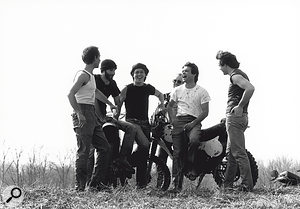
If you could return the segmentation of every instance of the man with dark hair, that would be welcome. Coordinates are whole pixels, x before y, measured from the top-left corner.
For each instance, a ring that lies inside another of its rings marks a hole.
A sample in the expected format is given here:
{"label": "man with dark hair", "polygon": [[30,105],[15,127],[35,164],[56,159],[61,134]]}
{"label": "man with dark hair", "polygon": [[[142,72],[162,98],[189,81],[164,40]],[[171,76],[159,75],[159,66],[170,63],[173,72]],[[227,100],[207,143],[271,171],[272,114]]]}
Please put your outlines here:
{"label": "man with dark hair", "polygon": [[93,191],[97,191],[102,190],[107,191],[108,188],[105,185],[105,181],[111,154],[111,148],[100,125],[97,121],[94,106],[95,98],[109,105],[111,109],[117,108],[107,99],[103,93],[96,89],[96,85],[94,77],[92,73],[94,69],[99,67],[100,59],[100,54],[97,47],[91,46],[84,49],[82,59],[86,65],[84,70],[81,70],[77,72],[73,85],[68,95],[69,101],[74,111],[72,115],[73,119],[74,130],[76,133],[78,150],[77,148],[75,168],[76,185],[75,189],[78,191],[84,191],[86,185],[87,175],[87,163],[90,146],[93,145],[100,154],[99,159],[98,157],[90,184],[90,189]]}
{"label": "man with dark hair", "polygon": [[[182,189],[184,168],[189,171],[187,175],[191,180],[195,180],[197,173],[193,168],[195,153],[200,144],[199,137],[200,139],[201,126],[202,128],[201,122],[208,116],[210,96],[206,90],[197,84],[199,72],[197,66],[193,63],[188,62],[183,67],[182,74],[184,85],[179,86],[174,89],[171,94],[171,99],[167,108],[173,128],[172,134],[173,144],[173,165],[174,185],[172,192],[180,192]],[[174,119],[173,108],[177,104],[177,111],[176,116]]]}
{"label": "man with dark hair", "polygon": [[253,181],[252,176],[251,169],[245,146],[245,138],[244,133],[248,125],[248,107],[250,99],[255,91],[254,86],[250,82],[248,76],[244,72],[239,69],[239,63],[236,58],[236,56],[228,52],[219,51],[216,57],[219,61],[220,70],[222,71],[224,75],[230,75],[230,84],[228,92],[228,99],[226,113],[226,127],[229,139],[228,142],[229,154],[227,168],[225,173],[224,188],[232,188],[238,165],[240,171],[240,175],[242,180],[240,187],[238,189],[242,191],[251,191],[253,188]]}
{"label": "man with dark hair", "polygon": [[130,73],[133,79],[133,83],[128,85],[121,91],[120,98],[121,105],[117,108],[121,109],[123,102],[125,102],[126,116],[126,120],[134,125],[136,129],[136,136],[132,140],[132,145],[135,139],[138,146],[136,153],[138,158],[137,161],[137,166],[136,179],[138,188],[145,188],[147,184],[147,178],[148,178],[146,174],[147,170],[147,160],[149,151],[150,141],[150,127],[148,115],[149,101],[149,96],[153,95],[159,98],[160,102],[160,106],[163,110],[164,106],[164,99],[163,94],[156,89],[151,84],[145,84],[146,77],[149,72],[148,68],[143,63],[138,63],[132,67],[132,69]]}
{"label": "man with dark hair", "polygon": [[[107,112],[106,109],[106,104],[102,102],[97,100],[95,103],[95,107],[99,122],[102,125],[107,122],[110,122],[116,125],[117,128],[124,131],[124,135],[120,152],[113,147],[113,159],[119,158],[120,162],[126,167],[134,172],[133,168],[130,165],[127,160],[127,156],[131,154],[132,150],[131,142],[131,138],[135,138],[136,132],[134,125],[130,123],[125,121],[117,120],[112,117],[106,117]],[[106,59],[101,62],[101,75],[94,75],[97,89],[101,91],[106,97],[112,96],[114,100],[115,106],[120,106],[120,101],[119,97],[120,91],[115,80],[113,80],[117,66],[113,60],[109,59]],[[88,174],[91,175],[94,164],[94,155],[95,149],[92,147],[90,151],[88,163],[88,167],[89,171]],[[117,115],[113,116],[118,119],[120,113],[117,112]],[[111,141],[112,139],[108,139],[113,144],[120,142]],[[117,151],[119,154],[119,156],[115,156]],[[96,154],[99,156],[99,153]],[[118,146],[115,147],[118,148]]]}
{"label": "man with dark hair", "polygon": [[[167,163],[168,154],[163,148],[159,147],[158,153],[158,157],[160,158],[163,163]],[[183,81],[182,74],[180,73],[176,75],[175,79],[172,80],[173,84],[173,88],[175,88],[183,84]],[[165,95],[164,93],[165,106],[166,108],[170,100],[170,93],[166,93]],[[167,147],[168,147],[170,150],[172,146],[172,142],[170,140],[166,140],[165,142]],[[175,104],[175,107],[173,109],[174,117],[177,112],[177,107]],[[166,112],[166,116],[169,118],[170,118],[167,113]],[[161,176],[157,177],[160,178]],[[156,110],[155,112],[157,112]]]}

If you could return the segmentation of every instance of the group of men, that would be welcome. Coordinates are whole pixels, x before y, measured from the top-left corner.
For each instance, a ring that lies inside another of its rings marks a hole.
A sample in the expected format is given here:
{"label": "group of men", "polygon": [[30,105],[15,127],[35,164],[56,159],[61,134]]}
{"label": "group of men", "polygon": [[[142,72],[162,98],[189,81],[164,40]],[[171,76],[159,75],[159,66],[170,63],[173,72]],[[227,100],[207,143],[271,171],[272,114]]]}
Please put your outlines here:
{"label": "group of men", "polygon": [[[138,155],[136,175],[137,188],[145,188],[147,184],[147,161],[150,145],[150,137],[151,131],[148,118],[149,96],[154,94],[159,100],[159,108],[165,110],[164,95],[153,86],[145,83],[149,71],[146,65],[139,63],[135,64],[130,72],[133,82],[120,91],[116,83],[113,79],[117,66],[114,61],[108,59],[101,62],[101,75],[93,75],[93,70],[100,66],[100,53],[97,47],[91,46],[83,50],[82,59],[86,65],[84,70],[77,71],[73,85],[68,95],[69,101],[74,111],[72,115],[74,128],[77,139],[77,149],[75,166],[77,191],[84,191],[88,184],[90,191],[100,191],[108,189],[108,172],[112,157],[111,147],[103,131],[102,126],[107,120],[106,115],[106,104],[116,113],[113,118],[108,119],[125,132],[120,151],[120,161],[126,165],[130,165],[126,159],[132,152],[134,141],[138,144],[137,151]],[[168,96],[167,112],[173,128],[172,133],[172,143],[167,146],[173,146],[173,171],[174,187],[171,191],[178,192],[182,191],[184,169],[188,168],[189,172],[187,176],[193,180],[198,174],[193,170],[195,153],[200,144],[199,138],[201,130],[201,122],[208,116],[210,96],[204,88],[197,84],[199,72],[198,67],[193,63],[187,62],[182,69],[182,73],[174,81],[174,88]],[[234,54],[219,51],[216,57],[219,61],[220,70],[226,75],[230,76],[230,85],[228,95],[228,107],[226,111],[226,125],[230,143],[228,145],[230,149],[229,159],[225,177],[224,188],[232,188],[237,166],[239,166],[242,180],[241,188],[246,191],[251,191],[253,187],[251,171],[245,148],[244,132],[247,127],[248,120],[247,115],[247,108],[254,89],[247,76],[243,71],[239,70],[239,64]],[[126,116],[124,121],[118,119],[123,103],[125,103]],[[166,162],[168,156],[161,149],[158,156]],[[110,95],[114,98],[114,105],[107,99]],[[96,149],[96,160],[94,163],[94,153]]]}

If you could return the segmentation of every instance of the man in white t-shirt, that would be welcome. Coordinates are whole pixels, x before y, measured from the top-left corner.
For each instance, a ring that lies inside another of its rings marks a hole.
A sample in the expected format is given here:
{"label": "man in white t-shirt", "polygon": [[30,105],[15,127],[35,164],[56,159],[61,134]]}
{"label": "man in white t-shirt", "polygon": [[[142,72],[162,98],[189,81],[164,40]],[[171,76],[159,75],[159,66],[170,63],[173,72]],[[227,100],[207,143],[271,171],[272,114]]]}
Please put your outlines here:
{"label": "man in white t-shirt", "polygon": [[[199,140],[201,129],[201,122],[208,116],[210,96],[206,90],[197,84],[199,72],[197,66],[193,63],[188,62],[183,66],[182,75],[185,84],[175,88],[172,92],[170,101],[167,107],[171,122],[173,126],[172,136],[174,152],[173,153],[173,167],[174,187],[173,192],[180,192],[182,189],[184,167],[189,171],[188,176],[195,180],[197,173],[192,169],[196,150],[197,150],[200,144]],[[177,107],[177,113],[175,119],[172,110],[176,103]],[[185,166],[185,160],[187,163]]]}

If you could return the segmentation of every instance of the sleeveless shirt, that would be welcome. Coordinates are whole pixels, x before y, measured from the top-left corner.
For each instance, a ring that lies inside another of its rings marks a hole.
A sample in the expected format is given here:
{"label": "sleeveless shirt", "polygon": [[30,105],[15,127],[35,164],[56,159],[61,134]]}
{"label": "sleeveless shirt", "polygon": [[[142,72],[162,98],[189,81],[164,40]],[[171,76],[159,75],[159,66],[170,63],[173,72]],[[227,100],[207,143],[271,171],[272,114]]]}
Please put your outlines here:
{"label": "sleeveless shirt", "polygon": [[92,74],[85,70],[81,70],[84,72],[88,74],[90,79],[89,80],[86,84],[81,87],[75,95],[75,96],[77,103],[84,104],[89,104],[94,105],[95,101],[95,95],[96,85],[94,76]]}
{"label": "sleeveless shirt", "polygon": [[[238,105],[243,95],[244,91],[245,90],[241,88],[237,85],[233,84],[232,80],[232,76],[236,75],[240,75],[242,76],[249,81],[249,79],[247,75],[242,71],[238,69],[235,69],[230,76],[230,81],[231,83],[229,87],[228,93],[228,97],[226,113],[230,113],[233,108],[234,107]],[[247,113],[249,102],[243,107],[243,113]]]}

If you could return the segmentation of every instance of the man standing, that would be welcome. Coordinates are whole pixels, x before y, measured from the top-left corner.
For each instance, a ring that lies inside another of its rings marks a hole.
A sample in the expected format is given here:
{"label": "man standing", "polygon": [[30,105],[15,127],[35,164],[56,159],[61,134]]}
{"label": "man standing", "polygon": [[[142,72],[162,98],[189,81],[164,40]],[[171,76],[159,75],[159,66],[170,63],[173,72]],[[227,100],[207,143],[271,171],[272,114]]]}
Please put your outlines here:
{"label": "man standing", "polygon": [[254,86],[250,82],[248,76],[244,72],[239,69],[239,63],[234,55],[229,52],[225,52],[219,51],[216,57],[219,61],[220,70],[222,71],[224,75],[229,75],[231,84],[230,84],[228,92],[228,99],[226,113],[226,127],[229,139],[228,143],[229,153],[227,168],[225,173],[224,188],[232,188],[238,165],[240,171],[240,175],[242,180],[239,190],[244,191],[251,191],[253,188],[253,183],[251,170],[249,160],[246,152],[244,131],[245,131],[248,125],[248,113],[247,109],[249,104],[249,101],[252,96],[254,92]]}
{"label": "man standing", "polygon": [[[173,165],[174,185],[172,192],[180,192],[182,189],[184,167],[189,171],[188,177],[194,180],[197,174],[193,167],[195,153],[200,144],[199,138],[201,130],[201,122],[208,116],[210,96],[206,90],[197,84],[199,72],[197,66],[193,63],[187,62],[183,67],[182,74],[183,80],[185,84],[175,88],[171,94],[171,99],[167,107],[171,122],[173,126],[172,136],[173,142]],[[176,118],[173,117],[173,108],[177,103],[177,111]],[[186,153],[187,151],[187,163],[185,166]]]}
{"label": "man standing", "polygon": [[[151,84],[145,84],[146,77],[149,72],[148,68],[143,63],[138,63],[132,67],[131,73],[130,73],[133,79],[133,83],[128,85],[121,91],[120,98],[121,104],[125,101],[126,117],[126,121],[133,123],[135,127],[137,132],[136,137],[132,139],[132,145],[135,139],[138,145],[137,156],[137,168],[136,179],[138,188],[145,188],[147,184],[147,160],[149,151],[150,143],[149,141],[150,137],[150,127],[148,115],[149,101],[149,96],[154,95],[159,98],[160,102],[160,107],[164,110],[164,99],[163,94],[156,89]],[[121,109],[121,105],[117,108]]]}
{"label": "man standing", "polygon": [[96,89],[96,85],[94,77],[92,73],[94,69],[99,67],[100,59],[100,54],[98,48],[94,46],[85,48],[82,55],[82,60],[86,65],[84,70],[78,71],[75,78],[73,85],[68,95],[69,101],[74,111],[72,115],[73,119],[74,130],[76,133],[78,150],[77,148],[75,169],[76,177],[76,185],[75,189],[78,191],[84,191],[87,178],[87,162],[91,143],[101,155],[97,160],[96,165],[90,184],[90,190],[105,190],[108,188],[104,185],[111,154],[111,148],[107,140],[101,127],[97,122],[94,105],[95,101],[95,98],[109,105],[112,109],[116,108],[100,91]]}
{"label": "man standing", "polygon": [[[115,105],[120,106],[120,101],[119,97],[120,91],[115,80],[113,80],[117,66],[115,62],[110,59],[106,59],[101,62],[101,75],[94,75],[95,77],[96,85],[97,89],[101,91],[106,97],[112,96],[114,100]],[[113,147],[112,146],[113,151],[113,155],[117,152],[119,153],[119,156],[113,156],[114,158],[119,157],[121,163],[125,166],[134,171],[130,165],[127,160],[127,156],[131,154],[132,150],[131,139],[135,137],[136,131],[134,125],[128,122],[119,120],[115,120],[114,118],[109,118],[109,122],[114,123],[118,129],[123,130],[124,134],[123,140],[120,152]],[[106,104],[101,101],[96,100],[95,107],[99,122],[102,126],[107,121],[106,113]],[[94,155],[95,149],[92,147],[90,151],[88,167],[89,169],[88,173],[91,175],[94,164]],[[120,115],[117,112],[116,119]],[[120,142],[112,142],[113,144]],[[97,153],[98,157],[100,153]],[[111,139],[107,139],[110,141]],[[118,146],[115,148],[119,148]]]}

